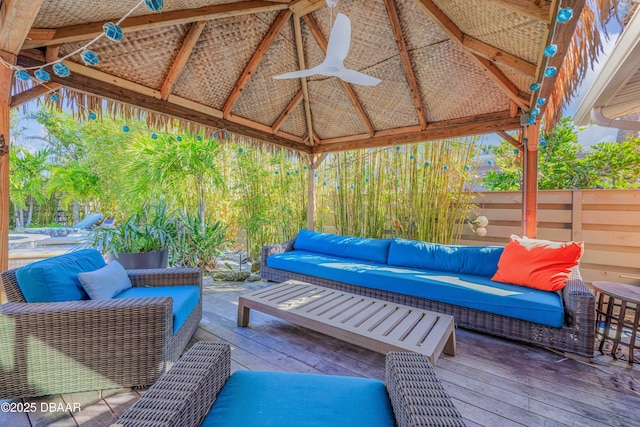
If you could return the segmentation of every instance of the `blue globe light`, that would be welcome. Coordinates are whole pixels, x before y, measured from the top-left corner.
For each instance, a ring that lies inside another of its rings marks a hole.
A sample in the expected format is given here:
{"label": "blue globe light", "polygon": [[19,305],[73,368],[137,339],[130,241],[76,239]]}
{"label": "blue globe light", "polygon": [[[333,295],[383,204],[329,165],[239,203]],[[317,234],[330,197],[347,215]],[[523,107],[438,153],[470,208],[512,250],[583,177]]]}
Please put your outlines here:
{"label": "blue globe light", "polygon": [[446,165],[444,165],[443,168],[443,170],[447,170],[450,168]]}
{"label": "blue globe light", "polygon": [[550,66],[546,68],[544,72],[545,77],[550,78],[556,75],[557,73],[557,68],[553,66]]}
{"label": "blue globe light", "polygon": [[274,175],[278,175],[279,173],[279,172],[277,169],[274,173],[276,174]]}
{"label": "blue globe light", "polygon": [[86,65],[93,66],[97,65],[99,61],[98,55],[94,52],[89,50],[86,50],[82,52],[81,57],[83,61]]}
{"label": "blue globe light", "polygon": [[230,134],[227,132],[225,132],[225,138],[229,139],[230,138]]}
{"label": "blue globe light", "polygon": [[396,146],[396,151],[399,151],[400,149],[400,147],[398,146]]}
{"label": "blue globe light", "polygon": [[540,109],[536,107],[534,107],[531,111],[531,115],[535,115],[536,116],[540,114]]}
{"label": "blue globe light", "polygon": [[213,136],[214,139],[217,139],[218,137],[217,133],[214,133]]}
{"label": "blue globe light", "polygon": [[539,145],[543,147],[545,147],[547,144],[545,139],[540,139]]}
{"label": "blue globe light", "polygon": [[243,148],[239,148],[238,151],[240,153],[244,152],[243,151]]}
{"label": "blue globe light", "polygon": [[318,177],[318,173],[314,173],[314,177],[317,178]]}
{"label": "blue globe light", "polygon": [[545,104],[546,103],[546,99],[544,98],[538,98],[537,102],[535,103],[539,106],[541,106]]}
{"label": "blue globe light", "polygon": [[286,173],[287,176],[290,176],[290,172],[288,170]]}
{"label": "blue globe light", "polygon": [[181,136],[177,136],[176,139],[178,142],[182,141],[182,137]]}
{"label": "blue globe light", "polygon": [[568,21],[572,18],[573,14],[573,9],[568,7],[567,8],[563,8],[558,11],[557,18],[557,22],[562,23],[564,23]]}
{"label": "blue globe light", "polygon": [[556,55],[558,50],[558,49],[557,45],[553,44],[549,45],[544,49],[544,56],[548,57],[552,57]]}
{"label": "blue globe light", "polygon": [[145,4],[147,8],[153,12],[160,12],[163,10],[164,6],[164,1],[162,0],[145,0]]}
{"label": "blue globe light", "polygon": [[91,111],[88,115],[88,118],[92,120],[95,120],[97,117],[96,113],[92,112]]}
{"label": "blue globe light", "polygon": [[513,152],[513,153],[517,155],[518,153],[519,155],[519,150],[518,149],[514,149]]}
{"label": "blue globe light", "polygon": [[59,63],[57,63],[53,65],[53,69],[54,73],[60,77],[67,77],[71,74],[69,69],[65,64]]}
{"label": "blue globe light", "polygon": [[413,160],[414,158],[414,157],[412,154],[410,157],[410,160]]}
{"label": "blue globe light", "polygon": [[352,189],[354,189],[354,185],[350,185],[350,189],[354,190]]}
{"label": "blue globe light", "polygon": [[470,166],[466,165],[465,164],[464,169],[465,171],[469,171],[470,170]]}
{"label": "blue globe light", "polygon": [[531,115],[528,122],[528,125],[534,125],[536,121],[536,116],[532,115]]}
{"label": "blue globe light", "polygon": [[490,167],[493,163],[493,161],[492,160],[488,160],[487,163]]}
{"label": "blue globe light", "polygon": [[130,131],[130,127],[126,125],[125,124],[122,128],[122,129],[124,132],[128,132]]}
{"label": "blue globe light", "polygon": [[367,178],[369,177],[365,178],[365,182],[369,183],[367,182],[369,182],[369,178]]}
{"label": "blue globe light", "polygon": [[56,93],[52,93],[49,98],[51,102],[56,102],[60,99],[60,95]]}
{"label": "blue globe light", "polygon": [[337,185],[336,188],[338,190],[340,190],[340,185]]}
{"label": "blue globe light", "polygon": [[202,136],[199,135],[196,137],[197,141],[202,141]]}
{"label": "blue globe light", "polygon": [[323,186],[326,186],[327,184],[327,182],[325,181],[323,181]]}
{"label": "blue globe light", "polygon": [[15,72],[15,77],[18,79],[22,81],[29,81],[31,77],[30,76],[25,70],[19,70]]}
{"label": "blue globe light", "polygon": [[303,167],[304,170],[307,170],[307,166],[305,164]]}
{"label": "blue globe light", "polygon": [[48,82],[50,79],[50,74],[46,71],[44,69],[40,68],[41,69],[36,70],[34,74],[37,79],[42,82]]}
{"label": "blue globe light", "polygon": [[425,167],[429,167],[430,166],[430,162],[425,162],[424,165]]}
{"label": "blue globe light", "polygon": [[154,133],[152,133],[151,136],[152,139],[156,140],[158,137],[158,135]]}
{"label": "blue globe light", "polygon": [[123,32],[121,27],[112,22],[108,22],[103,25],[103,31],[106,37],[113,41],[117,42],[122,40],[123,36]]}
{"label": "blue globe light", "polygon": [[537,91],[541,87],[540,83],[535,82],[531,84],[529,88],[530,88],[531,91]]}

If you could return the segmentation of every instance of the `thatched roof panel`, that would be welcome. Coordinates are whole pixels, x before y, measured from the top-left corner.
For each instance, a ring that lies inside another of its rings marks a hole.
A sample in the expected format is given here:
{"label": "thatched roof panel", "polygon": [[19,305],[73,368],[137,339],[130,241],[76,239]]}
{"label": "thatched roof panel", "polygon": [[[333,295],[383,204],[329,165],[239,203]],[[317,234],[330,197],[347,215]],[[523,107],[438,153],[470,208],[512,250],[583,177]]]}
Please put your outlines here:
{"label": "thatched roof panel", "polygon": [[437,25],[432,24],[429,19],[420,11],[414,0],[398,0],[396,2],[402,31],[409,51],[417,49],[447,40],[448,38]]}
{"label": "thatched roof panel", "polygon": [[333,138],[351,135],[356,135],[366,133],[367,131],[352,105],[341,84],[334,78],[326,78],[322,80],[309,81],[309,87],[310,103],[314,126],[313,130],[323,139]]}
{"label": "thatched roof panel", "polygon": [[306,120],[304,108],[303,103],[300,103],[289,115],[284,121],[280,129],[284,132],[301,137],[305,135],[307,131],[306,124]]}
{"label": "thatched roof panel", "polygon": [[[509,103],[508,97],[496,88],[494,83],[479,70],[459,48],[449,41],[445,41],[441,43],[412,51],[411,56],[425,106],[427,121],[441,121],[504,110]],[[451,75],[465,75],[465,80],[464,84],[455,79],[451,79]],[[494,87],[496,90],[487,90]]]}
{"label": "thatched roof panel", "polygon": [[268,14],[261,14],[260,19],[255,15],[249,15],[213,20],[208,23],[196,45],[174,89],[175,94],[215,108],[221,109],[239,77],[277,16],[277,12],[272,12]]}
{"label": "thatched roof panel", "polygon": [[245,88],[231,112],[243,117],[249,117],[256,122],[270,126],[277,118],[300,89],[301,85],[299,79],[275,80],[272,76],[299,68],[294,40],[293,25],[288,21],[262,60],[256,71]]}

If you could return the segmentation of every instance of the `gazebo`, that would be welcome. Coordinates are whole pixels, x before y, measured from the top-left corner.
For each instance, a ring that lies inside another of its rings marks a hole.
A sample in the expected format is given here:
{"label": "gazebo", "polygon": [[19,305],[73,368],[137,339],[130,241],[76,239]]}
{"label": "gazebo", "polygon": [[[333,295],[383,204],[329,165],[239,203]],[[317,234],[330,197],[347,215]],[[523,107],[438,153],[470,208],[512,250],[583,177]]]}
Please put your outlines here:
{"label": "gazebo", "polygon": [[[165,125],[172,117],[187,126],[198,126],[214,132],[222,129],[254,140],[279,145],[298,152],[308,161],[311,177],[326,153],[496,132],[524,152],[523,234],[536,237],[537,137],[542,117],[552,126],[567,95],[571,95],[599,47],[597,13],[580,0],[472,0],[461,2],[441,0],[342,0],[331,10],[323,0],[192,0],[102,2],[94,0],[0,0],[0,8],[0,176],[0,269],[7,269],[9,214],[9,110],[38,97],[61,106],[65,99],[79,107],[79,114],[100,113],[104,109],[130,115],[144,110],[150,125]],[[274,75],[314,67],[324,60],[333,19],[340,12],[351,20],[350,48],[343,65],[382,80],[377,86],[356,85],[331,76],[316,75],[303,78],[275,80]],[[309,227],[314,226],[314,179],[309,179]],[[600,16],[608,16],[613,1],[599,1]]]}

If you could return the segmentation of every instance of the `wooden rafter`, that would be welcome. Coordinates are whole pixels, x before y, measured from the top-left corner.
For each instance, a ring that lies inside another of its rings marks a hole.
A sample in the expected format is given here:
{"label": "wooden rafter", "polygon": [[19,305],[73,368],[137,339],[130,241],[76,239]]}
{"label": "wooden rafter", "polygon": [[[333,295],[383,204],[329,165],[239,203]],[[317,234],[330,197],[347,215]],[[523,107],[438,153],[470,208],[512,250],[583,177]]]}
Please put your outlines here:
{"label": "wooden rafter", "polygon": [[513,137],[506,132],[502,130],[499,130],[495,132],[495,133],[500,136],[506,141],[513,145],[516,148],[520,149],[523,147],[522,146],[521,142],[517,139]]}
{"label": "wooden rafter", "polygon": [[[301,83],[304,103],[305,116],[307,127],[307,133],[309,136],[309,144],[313,146],[315,141],[313,131],[313,126],[307,81],[306,77],[300,79]],[[301,31],[300,20],[297,15],[293,18],[297,55],[300,69],[306,69],[302,37]]]}
{"label": "wooden rafter", "polygon": [[550,6],[548,2],[544,0],[488,0],[491,2],[501,7],[537,20],[548,21],[550,13]]}
{"label": "wooden rafter", "polygon": [[462,42],[463,46],[477,54],[498,64],[504,65],[523,73],[533,78],[535,75],[537,66],[536,65],[516,56],[481,41],[465,34]]}
{"label": "wooden rafter", "polygon": [[525,111],[529,111],[529,101],[523,98],[524,94],[521,94],[517,87],[497,68],[493,62],[476,54],[465,47],[463,42],[465,34],[459,28],[445,13],[434,4],[432,0],[413,0],[425,14],[430,17],[451,40],[460,47],[463,52],[471,59],[474,64],[484,71],[484,72],[505,94]]}
{"label": "wooden rafter", "polygon": [[280,128],[286,119],[291,113],[300,103],[303,99],[303,93],[302,88],[294,97],[287,106],[284,110],[274,122],[272,126],[272,133],[276,133]]}
{"label": "wooden rafter", "polygon": [[[585,5],[585,0],[566,0],[562,2],[562,7],[569,7],[573,9],[574,13],[574,18],[560,25],[555,18],[552,20],[544,46],[554,43],[558,49],[556,55],[549,57],[544,56],[541,64],[538,70],[536,81],[540,82],[541,86],[539,90],[535,91],[531,94],[531,105],[536,105],[539,98],[548,99],[552,91],[558,76],[558,74],[550,78],[543,78],[546,67],[555,66],[559,72],[565,59],[569,45],[573,36],[576,27],[579,21],[579,17]],[[557,12],[560,2],[556,2],[556,6],[553,11],[554,17]],[[540,107],[542,116],[548,103]]]}
{"label": "wooden rafter", "polygon": [[299,17],[306,15],[313,12],[318,9],[326,5],[325,0],[295,0],[289,5],[289,9]]}
{"label": "wooden rafter", "polygon": [[406,144],[424,141],[489,133],[493,133],[499,130],[515,130],[520,128],[519,118],[510,118],[507,110],[500,112],[439,122],[430,122],[427,130],[416,131],[414,127],[408,129],[403,128],[397,129],[393,132],[386,132],[382,135],[377,134],[372,137],[364,134],[343,138],[339,142],[335,140],[322,140],[313,149],[313,153],[334,152],[386,146],[393,144]]}
{"label": "wooden rafter", "polygon": [[[161,100],[160,91],[107,74],[94,69],[66,61],[72,74],[64,79],[52,74],[51,81],[63,84],[64,86],[80,92],[91,94],[96,96],[185,120],[213,128],[223,128],[231,132],[301,152],[310,152],[311,148],[293,140],[283,137],[283,134],[275,135],[270,132],[270,127],[268,132],[244,124],[236,123],[240,120],[231,121],[223,119],[221,111],[171,94],[167,101]],[[43,63],[28,57],[18,56],[18,65],[25,67],[41,66]]]}
{"label": "wooden rafter", "polygon": [[[124,33],[132,32],[176,25],[182,25],[195,22],[251,14],[288,9],[288,4],[268,1],[240,1],[235,3],[223,4],[190,9],[179,10],[132,17],[128,18],[120,25]],[[25,49],[92,39],[103,32],[103,26],[107,21],[96,22],[53,29],[32,29],[24,46]]]}
{"label": "wooden rafter", "polygon": [[[365,127],[370,135],[373,136],[375,132],[370,120],[350,84],[347,83],[340,79],[339,80],[352,104],[360,118],[362,123]],[[309,15],[305,15],[303,18],[323,53],[326,55],[327,46],[327,42],[315,20]]]}
{"label": "wooden rafter", "polygon": [[0,4],[0,50],[12,54],[17,54],[22,48],[24,42],[44,0],[3,0]]}
{"label": "wooden rafter", "polygon": [[384,0],[385,5],[391,26],[392,31],[397,44],[400,58],[407,80],[418,118],[421,128],[426,130],[427,122],[423,104],[415,75],[404,37],[401,27],[396,6],[394,0]]}
{"label": "wooden rafter", "polygon": [[196,21],[191,27],[166,77],[161,89],[161,95],[162,99],[167,100],[172,91],[174,86],[183,70],[206,24],[206,21]]}
{"label": "wooden rafter", "polygon": [[61,83],[51,82],[45,85],[43,84],[38,85],[12,96],[11,101],[10,107],[13,108],[20,106],[34,99],[46,94],[57,90],[63,85],[59,84]]}
{"label": "wooden rafter", "polygon": [[46,47],[45,56],[45,60],[48,64],[57,60],[59,56],[60,45],[52,45]]}
{"label": "wooden rafter", "polygon": [[251,77],[259,65],[262,59],[277,36],[280,32],[284,25],[293,13],[288,9],[280,12],[280,13],[254,53],[235,85],[225,103],[222,109],[224,115],[228,116],[240,95],[242,91],[248,83]]}

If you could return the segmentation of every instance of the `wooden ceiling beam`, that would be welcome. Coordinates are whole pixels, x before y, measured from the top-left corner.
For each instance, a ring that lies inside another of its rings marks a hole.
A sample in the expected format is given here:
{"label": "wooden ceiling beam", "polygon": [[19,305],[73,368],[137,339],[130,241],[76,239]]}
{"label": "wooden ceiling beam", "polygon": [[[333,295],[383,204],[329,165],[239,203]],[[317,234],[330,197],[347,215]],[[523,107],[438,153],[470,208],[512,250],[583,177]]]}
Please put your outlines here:
{"label": "wooden ceiling beam", "polygon": [[[338,79],[361,120],[362,123],[365,127],[370,135],[373,136],[375,131],[371,122],[362,105],[350,84],[349,84],[341,79]],[[326,55],[327,45],[328,44],[315,20],[309,15],[305,15],[303,18],[323,53]]]}
{"label": "wooden ceiling beam", "polygon": [[55,91],[63,85],[55,82],[51,82],[46,84],[40,84],[29,89],[21,92],[12,96],[10,106],[10,108],[14,108],[22,105],[34,99],[47,94]]}
{"label": "wooden ceiling beam", "polygon": [[528,17],[534,19],[544,21],[548,21],[550,17],[550,6],[548,2],[544,0],[488,0],[498,6]]}
{"label": "wooden ceiling beam", "polygon": [[529,111],[529,99],[524,99],[518,89],[491,61],[480,56],[465,47],[463,42],[465,35],[449,17],[430,0],[414,0],[415,4],[435,23],[439,26],[442,31],[470,58],[475,65],[482,69],[486,76],[490,78],[505,94],[525,111]]}
{"label": "wooden ceiling beam", "polygon": [[408,131],[404,132],[402,128],[395,130],[399,133],[392,135],[368,137],[366,135],[356,135],[352,137],[341,138],[341,142],[329,142],[329,140],[323,140],[312,149],[314,154],[320,153],[352,150],[388,146],[394,144],[400,145],[446,138],[460,137],[490,133],[494,133],[498,130],[515,130],[520,128],[519,118],[510,118],[507,110],[502,112],[482,115],[439,122],[430,122],[428,128],[422,131]]}
{"label": "wooden ceiling beam", "polygon": [[[120,26],[125,34],[138,31],[177,25],[182,25],[200,21],[206,21],[216,19],[288,9],[288,4],[268,1],[240,1],[235,3],[221,4],[196,8],[157,13],[146,15],[130,17],[123,21]],[[96,22],[52,29],[35,28],[29,31],[28,38],[24,45],[24,49],[89,40],[103,33],[103,26],[107,21]],[[41,3],[43,0],[34,3]]]}
{"label": "wooden ceiling beam", "polygon": [[477,54],[498,64],[504,65],[520,72],[532,78],[535,76],[537,67],[536,65],[516,56],[481,41],[465,34],[462,41],[463,46]]}
{"label": "wooden ceiling beam", "polygon": [[[307,134],[309,135],[309,144],[314,145],[315,140],[313,135],[313,125],[310,105],[310,101],[307,80],[305,76],[300,79],[302,89],[307,130]],[[301,31],[300,19],[297,15],[293,17],[295,41],[299,67],[301,69],[306,69],[306,65]]]}
{"label": "wooden ceiling beam", "polygon": [[271,129],[273,134],[274,133],[278,132],[285,120],[300,103],[303,99],[303,93],[302,88],[294,97],[289,103],[285,109],[274,122]]}
{"label": "wooden ceiling beam", "polygon": [[394,0],[384,0],[385,5],[391,26],[392,31],[397,44],[400,58],[414,104],[419,122],[422,129],[426,129],[427,123],[423,104],[417,82],[415,74],[408,51]]}
{"label": "wooden ceiling beam", "polygon": [[295,14],[300,17],[311,13],[326,5],[325,0],[295,0],[289,5],[289,9]]}
{"label": "wooden ceiling beam", "polygon": [[161,98],[167,100],[172,91],[174,86],[183,70],[206,24],[206,21],[196,21],[191,27],[163,83],[161,90]]}
{"label": "wooden ceiling beam", "polygon": [[222,109],[224,115],[228,116],[240,95],[271,45],[287,21],[292,15],[291,11],[287,9],[280,12],[280,13],[254,53],[252,57],[243,71],[227,99]]}
{"label": "wooden ceiling beam", "polygon": [[45,56],[45,60],[48,64],[57,60],[59,56],[60,45],[52,45],[46,47]]}
{"label": "wooden ceiling beam", "polygon": [[[161,99],[159,90],[152,89],[93,69],[66,61],[65,64],[71,69],[71,75],[63,79],[52,73],[50,80],[76,91],[131,105],[140,109],[167,115],[212,128],[225,129],[230,132],[277,145],[300,152],[310,153],[312,148],[281,136],[252,127],[246,124],[241,124],[223,119],[220,111],[204,105],[172,95],[166,101]],[[38,67],[44,64],[29,57],[18,56],[18,65],[25,67]]]}

